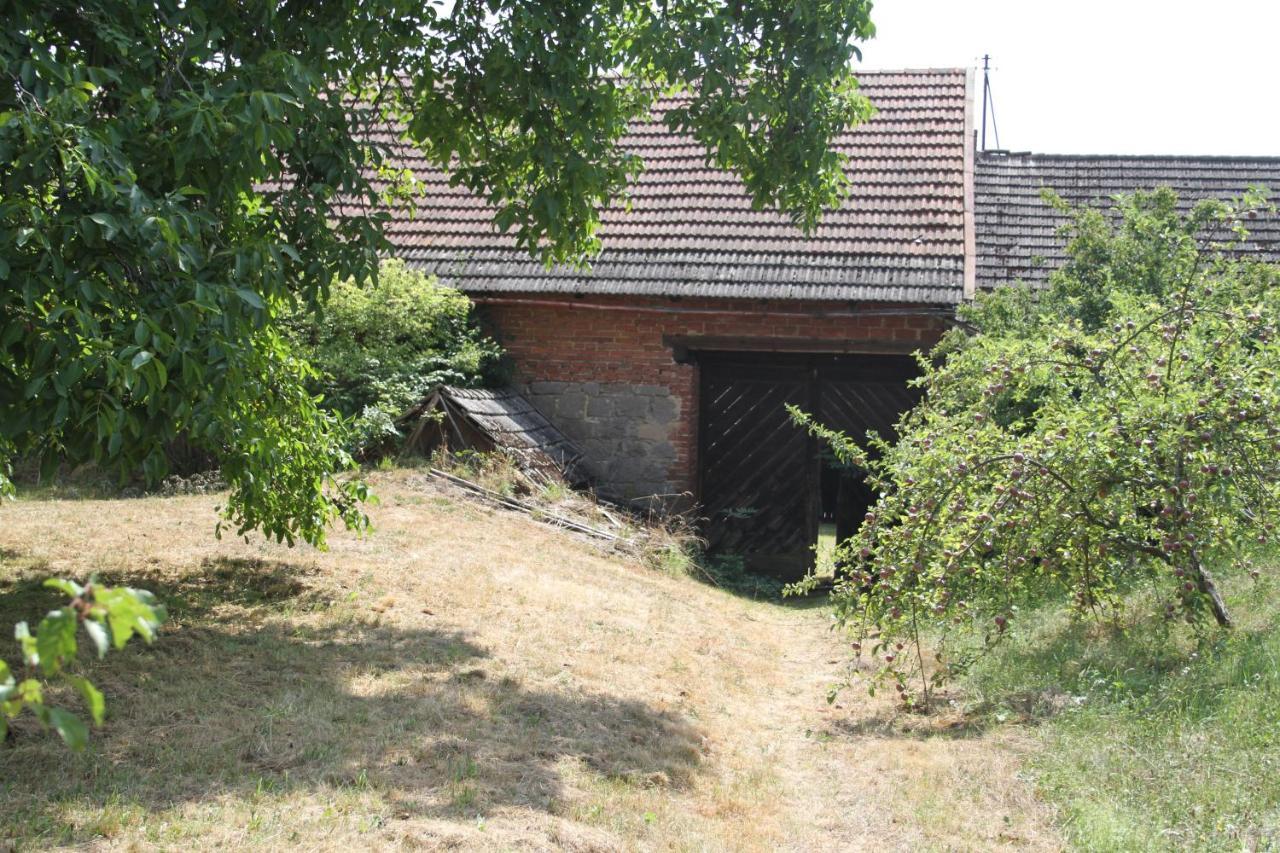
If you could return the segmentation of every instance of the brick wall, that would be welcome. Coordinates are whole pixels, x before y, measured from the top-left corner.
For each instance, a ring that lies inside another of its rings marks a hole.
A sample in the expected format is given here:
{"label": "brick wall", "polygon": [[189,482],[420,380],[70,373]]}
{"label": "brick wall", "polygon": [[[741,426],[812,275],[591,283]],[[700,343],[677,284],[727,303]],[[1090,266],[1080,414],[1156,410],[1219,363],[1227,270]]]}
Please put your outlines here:
{"label": "brick wall", "polygon": [[780,346],[828,351],[841,346],[845,351],[928,348],[947,327],[942,319],[914,312],[919,306],[868,305],[852,306],[846,303],[618,297],[476,296],[483,321],[508,352],[516,369],[515,381],[556,425],[579,444],[602,492],[618,498],[637,499],[651,494],[693,492],[697,481],[697,366],[676,362],[670,340],[688,338],[692,347],[721,348],[725,338],[777,341]]}

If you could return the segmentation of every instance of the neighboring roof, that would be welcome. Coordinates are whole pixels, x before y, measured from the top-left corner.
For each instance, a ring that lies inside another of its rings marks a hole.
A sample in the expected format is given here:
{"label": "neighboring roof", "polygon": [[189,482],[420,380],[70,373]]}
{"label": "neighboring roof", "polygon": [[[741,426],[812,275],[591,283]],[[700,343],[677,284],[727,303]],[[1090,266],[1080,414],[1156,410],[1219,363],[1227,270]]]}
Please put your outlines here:
{"label": "neighboring roof", "polygon": [[[1065,239],[1057,233],[1067,219],[1042,201],[1041,190],[1049,187],[1074,206],[1108,204],[1114,195],[1169,186],[1178,193],[1184,211],[1206,197],[1227,200],[1239,197],[1252,186],[1265,185],[1280,200],[1280,158],[1258,157],[1099,156],[980,152],[976,160],[975,193],[977,261],[976,283],[981,289],[1018,281],[1039,284],[1065,260]],[[1267,256],[1280,259],[1280,217],[1264,213],[1248,223],[1253,244]]]}
{"label": "neighboring roof", "polygon": [[807,237],[776,210],[752,211],[749,196],[736,176],[707,164],[706,151],[692,139],[670,132],[660,119],[664,104],[659,104],[653,119],[633,123],[623,147],[640,156],[646,169],[632,189],[632,209],[606,209],[599,234],[604,246],[589,272],[560,267],[549,270],[514,248],[513,241],[493,227],[493,210],[462,187],[454,188],[411,149],[403,149],[407,163],[428,186],[414,218],[398,212],[388,232],[401,258],[469,292],[572,293],[893,301],[938,304],[956,304],[964,294],[966,157],[968,88],[964,69],[859,73],[860,86],[880,112],[870,122],[838,136],[835,147],[849,156],[853,190],[840,208],[827,213],[814,233]]}
{"label": "neighboring roof", "polygon": [[405,446],[428,451],[427,445],[443,437],[455,448],[459,445],[484,451],[503,450],[509,452],[523,469],[543,473],[555,472],[571,483],[580,483],[583,478],[577,466],[582,454],[570,440],[554,426],[523,396],[511,389],[470,389],[442,386],[400,417],[400,422],[412,429]]}

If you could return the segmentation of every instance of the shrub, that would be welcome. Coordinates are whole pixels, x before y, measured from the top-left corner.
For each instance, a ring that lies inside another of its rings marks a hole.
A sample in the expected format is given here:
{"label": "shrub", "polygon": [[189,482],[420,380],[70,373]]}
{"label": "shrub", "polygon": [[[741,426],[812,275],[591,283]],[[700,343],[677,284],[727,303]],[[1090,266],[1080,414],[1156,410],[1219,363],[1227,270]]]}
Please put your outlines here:
{"label": "shrub", "polygon": [[[1280,270],[1234,250],[1245,235],[1241,222],[1258,199],[1239,207],[1206,202],[1180,216],[1172,191],[1117,200],[1118,220],[1089,209],[1073,213],[1068,261],[1042,294],[1015,287],[985,297],[963,315],[970,328],[949,333],[931,359],[922,359],[924,402],[901,420],[897,444],[871,440],[881,457],[795,413],[817,434],[829,440],[840,457],[864,467],[882,496],[854,537],[838,546],[845,567],[834,594],[838,620],[858,634],[855,648],[876,655],[879,673],[911,702],[907,679],[920,677],[923,691],[964,666],[1017,625],[1019,608],[1063,594],[1081,617],[1116,614],[1126,593],[1141,585],[1153,589],[1164,615],[1203,626],[1232,623],[1211,573],[1221,567],[1250,568],[1250,547],[1271,535],[1280,498]],[[923,633],[937,630],[937,661],[926,664]]]}
{"label": "shrub", "polygon": [[322,315],[297,313],[288,323],[289,337],[297,350],[320,374],[312,383],[313,392],[323,395],[325,406],[355,421],[354,440],[359,449],[375,449],[396,434],[392,425],[395,418],[439,383],[471,387],[500,380],[500,348],[478,330],[472,316],[472,303],[465,295],[405,266],[400,260],[382,262],[377,283],[362,287],[349,280],[334,284]]}

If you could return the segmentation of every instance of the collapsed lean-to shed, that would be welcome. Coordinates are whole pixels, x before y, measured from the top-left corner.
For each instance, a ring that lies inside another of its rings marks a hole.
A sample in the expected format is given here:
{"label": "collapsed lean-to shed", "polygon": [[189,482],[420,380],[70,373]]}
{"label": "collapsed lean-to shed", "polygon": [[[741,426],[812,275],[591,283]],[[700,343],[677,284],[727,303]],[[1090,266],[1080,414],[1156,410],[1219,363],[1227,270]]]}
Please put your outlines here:
{"label": "collapsed lean-to shed", "polygon": [[442,446],[454,451],[466,449],[482,452],[500,451],[509,455],[526,472],[564,481],[576,486],[586,482],[580,464],[581,452],[523,396],[509,389],[470,389],[441,386],[401,416],[399,423],[405,435],[404,450],[426,456]]}
{"label": "collapsed lean-to shed", "polygon": [[469,294],[514,365],[514,391],[581,451],[580,470],[611,498],[699,505],[710,549],[743,556],[751,567],[791,576],[808,566],[821,520],[859,516],[857,504],[871,497],[825,461],[817,445],[791,424],[784,407],[792,403],[855,435],[889,428],[914,399],[906,383],[915,370],[910,353],[930,347],[951,324],[956,307],[982,288],[1037,274],[1039,258],[1054,262],[1055,219],[1039,199],[1040,186],[1058,186],[1073,201],[1172,182],[1185,192],[1235,196],[1252,182],[1280,187],[1280,170],[1275,159],[1219,160],[1202,169],[1203,158],[1107,159],[978,155],[974,149],[971,77],[963,69],[859,73],[862,88],[879,111],[871,121],[836,138],[836,147],[849,157],[851,194],[807,237],[778,212],[754,209],[737,177],[710,166],[701,145],[668,129],[659,115],[632,124],[624,144],[646,167],[631,192],[631,205],[603,211],[602,252],[589,269],[544,266],[523,254],[493,226],[493,210],[463,187],[456,187],[407,146],[400,153],[428,190],[416,213],[395,212],[388,232],[400,258]]}

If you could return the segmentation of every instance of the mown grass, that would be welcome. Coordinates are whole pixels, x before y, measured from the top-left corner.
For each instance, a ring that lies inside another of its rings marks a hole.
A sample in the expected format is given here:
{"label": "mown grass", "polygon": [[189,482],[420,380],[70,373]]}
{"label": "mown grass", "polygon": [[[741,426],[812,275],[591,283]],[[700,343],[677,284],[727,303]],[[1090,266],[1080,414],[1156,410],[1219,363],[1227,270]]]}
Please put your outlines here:
{"label": "mown grass", "polygon": [[1039,743],[1029,766],[1044,796],[1058,806],[1061,824],[1074,847],[1094,851],[1195,850],[1259,850],[1280,848],[1280,608],[1280,584],[1264,579],[1257,583],[1242,578],[1227,585],[1229,601],[1240,624],[1234,631],[1197,634],[1182,624],[1138,617],[1120,625],[1085,626],[1052,607],[1027,616],[1023,637],[998,651],[971,672],[965,685],[982,713],[992,720],[1018,720],[1035,730]]}
{"label": "mown grass", "polygon": [[[1021,751],[1003,732],[931,739],[875,722],[898,714],[887,699],[852,694],[830,706],[824,695],[844,669],[844,649],[819,601],[803,608],[754,601],[513,513],[498,510],[412,470],[370,473],[382,502],[371,509],[376,532],[367,538],[335,533],[328,552],[211,536],[219,495],[113,500],[21,499],[0,511],[0,630],[20,619],[36,620],[56,602],[43,577],[90,575],[155,590],[171,615],[155,645],[136,644],[84,667],[107,696],[107,724],[94,729],[87,752],[72,754],[27,716],[0,750],[0,850],[66,846],[100,849],[285,849],[790,850],[1057,849],[1057,837],[1029,786],[1018,780]],[[977,774],[997,782],[982,788],[969,783]]]}

